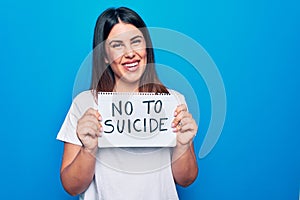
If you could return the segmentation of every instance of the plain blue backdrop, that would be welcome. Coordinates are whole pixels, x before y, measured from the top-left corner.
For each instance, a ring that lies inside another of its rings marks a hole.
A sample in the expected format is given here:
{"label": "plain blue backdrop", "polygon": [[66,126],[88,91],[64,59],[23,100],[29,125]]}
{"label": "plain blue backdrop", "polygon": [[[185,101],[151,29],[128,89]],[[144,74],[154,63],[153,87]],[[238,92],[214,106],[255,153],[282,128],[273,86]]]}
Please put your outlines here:
{"label": "plain blue backdrop", "polygon": [[[221,137],[212,152],[203,159],[198,158],[200,172],[197,180],[188,188],[177,187],[181,199],[194,199],[211,200],[228,199],[232,200],[249,199],[295,200],[299,199],[300,173],[300,130],[299,126],[300,112],[300,60],[300,1],[282,0],[222,1],[218,0],[204,1],[187,0],[174,2],[161,0],[143,1],[95,1],[60,0],[44,1],[2,1],[0,3],[0,59],[1,71],[0,76],[1,94],[1,154],[0,177],[1,199],[78,199],[68,195],[61,186],[59,174],[63,144],[55,139],[72,100],[73,84],[78,70],[83,60],[91,50],[94,24],[98,15],[105,9],[112,6],[127,6],[137,11],[143,18],[148,26],[169,28],[184,33],[202,45],[214,60],[223,78],[227,96],[227,113],[225,125]],[[191,85],[201,92],[197,94],[201,99],[201,121],[199,125],[199,132],[195,141],[196,152],[199,152],[210,117],[210,107],[209,96],[201,78],[191,78]],[[158,52],[158,61],[180,69],[188,77],[189,71],[169,55]]]}

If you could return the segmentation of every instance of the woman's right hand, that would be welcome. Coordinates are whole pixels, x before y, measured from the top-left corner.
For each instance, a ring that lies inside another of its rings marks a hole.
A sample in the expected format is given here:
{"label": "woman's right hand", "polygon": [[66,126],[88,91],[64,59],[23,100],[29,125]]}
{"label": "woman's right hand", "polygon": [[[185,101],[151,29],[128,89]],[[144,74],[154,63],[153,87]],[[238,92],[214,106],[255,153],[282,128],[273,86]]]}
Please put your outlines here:
{"label": "woman's right hand", "polygon": [[102,126],[99,122],[103,119],[99,113],[96,109],[90,108],[89,108],[78,121],[77,124],[77,136],[81,142],[83,146],[84,149],[87,150],[92,153],[96,153],[96,151],[98,147],[98,137],[100,137],[103,130]]}

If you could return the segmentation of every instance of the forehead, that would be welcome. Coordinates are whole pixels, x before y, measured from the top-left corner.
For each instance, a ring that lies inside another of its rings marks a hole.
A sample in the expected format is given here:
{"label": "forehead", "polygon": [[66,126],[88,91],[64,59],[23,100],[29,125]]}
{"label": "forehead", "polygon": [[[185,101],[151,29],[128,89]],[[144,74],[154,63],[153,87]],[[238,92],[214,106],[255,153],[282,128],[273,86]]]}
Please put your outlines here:
{"label": "forehead", "polygon": [[107,39],[109,40],[116,39],[122,40],[129,39],[137,35],[143,36],[142,32],[137,28],[134,25],[130,24],[122,23],[122,22],[113,26],[113,27],[109,34]]}

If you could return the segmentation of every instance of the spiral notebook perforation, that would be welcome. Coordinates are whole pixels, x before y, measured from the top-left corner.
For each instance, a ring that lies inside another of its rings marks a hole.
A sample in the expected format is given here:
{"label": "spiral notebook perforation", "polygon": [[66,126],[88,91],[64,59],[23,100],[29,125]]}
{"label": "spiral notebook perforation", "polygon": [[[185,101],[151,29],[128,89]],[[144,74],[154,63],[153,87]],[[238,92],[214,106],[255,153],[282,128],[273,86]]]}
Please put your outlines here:
{"label": "spiral notebook perforation", "polygon": [[169,93],[160,93],[144,92],[98,92],[98,94],[103,95],[101,94],[106,95],[127,95],[125,96],[132,95],[172,95]]}

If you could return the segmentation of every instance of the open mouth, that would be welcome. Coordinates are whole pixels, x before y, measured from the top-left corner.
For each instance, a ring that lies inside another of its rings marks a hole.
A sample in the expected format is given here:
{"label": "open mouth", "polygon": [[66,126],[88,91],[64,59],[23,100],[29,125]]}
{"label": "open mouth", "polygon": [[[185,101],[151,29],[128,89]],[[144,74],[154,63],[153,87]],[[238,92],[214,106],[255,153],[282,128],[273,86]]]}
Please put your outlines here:
{"label": "open mouth", "polygon": [[139,61],[134,61],[132,62],[127,62],[123,64],[122,64],[127,71],[131,71],[132,72],[137,70],[139,66],[138,67]]}

